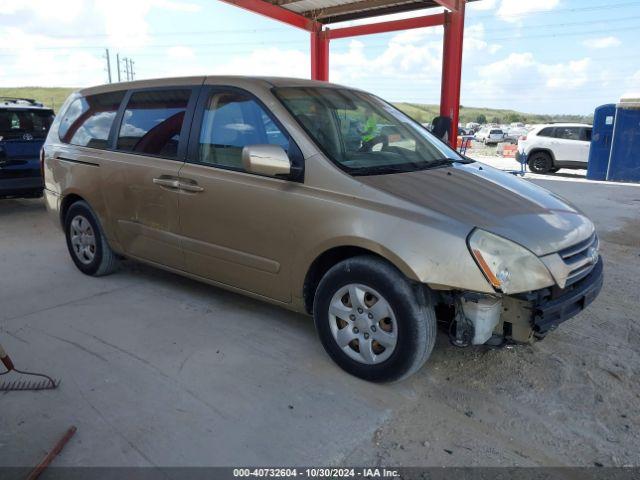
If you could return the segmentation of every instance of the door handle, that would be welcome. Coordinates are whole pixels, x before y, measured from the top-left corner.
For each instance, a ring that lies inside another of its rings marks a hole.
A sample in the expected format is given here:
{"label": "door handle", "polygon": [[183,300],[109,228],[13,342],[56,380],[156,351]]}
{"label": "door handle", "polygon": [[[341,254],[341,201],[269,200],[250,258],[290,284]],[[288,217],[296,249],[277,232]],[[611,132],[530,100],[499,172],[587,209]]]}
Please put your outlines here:
{"label": "door handle", "polygon": [[196,193],[204,191],[204,188],[199,186],[195,183],[189,183],[179,182],[178,184],[178,188],[185,191],[190,192]]}
{"label": "door handle", "polygon": [[176,189],[180,188],[180,182],[176,179],[165,178],[159,177],[161,178],[153,178],[153,182],[154,184],[169,188]]}

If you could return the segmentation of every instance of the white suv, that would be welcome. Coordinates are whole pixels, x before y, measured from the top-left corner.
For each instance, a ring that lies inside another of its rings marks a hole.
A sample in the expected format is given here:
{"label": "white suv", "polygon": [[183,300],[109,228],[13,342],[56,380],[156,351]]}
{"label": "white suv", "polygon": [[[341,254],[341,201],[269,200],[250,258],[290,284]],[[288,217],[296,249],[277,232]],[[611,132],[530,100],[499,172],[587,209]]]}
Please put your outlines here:
{"label": "white suv", "polygon": [[530,170],[535,173],[556,173],[560,168],[587,169],[592,130],[592,126],[584,124],[566,123],[559,123],[539,126],[520,138],[518,142],[518,150],[515,158],[520,162],[528,164]]}
{"label": "white suv", "polygon": [[480,141],[486,145],[490,145],[492,144],[496,145],[501,142],[504,141],[505,135],[503,130],[499,128],[495,127],[484,127],[476,133],[475,137],[476,141]]}

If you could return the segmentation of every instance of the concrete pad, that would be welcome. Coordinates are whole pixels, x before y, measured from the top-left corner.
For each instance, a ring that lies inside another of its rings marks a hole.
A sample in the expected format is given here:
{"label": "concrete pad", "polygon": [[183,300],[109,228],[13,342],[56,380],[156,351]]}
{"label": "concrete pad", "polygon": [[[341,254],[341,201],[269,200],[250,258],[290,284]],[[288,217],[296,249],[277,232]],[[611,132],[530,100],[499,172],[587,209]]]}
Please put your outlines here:
{"label": "concrete pad", "polygon": [[403,388],[377,387],[344,374],[327,358],[317,338],[310,318],[135,263],[109,277],[94,279],[82,275],[69,260],[62,233],[51,225],[38,201],[9,201],[3,205],[0,265],[4,274],[0,281],[0,340],[20,368],[45,371],[64,380],[58,391],[7,393],[1,396],[0,439],[0,466],[33,464],[72,423],[78,427],[77,435],[56,464],[93,466],[283,464],[334,462],[350,450],[388,417],[390,405],[402,396]]}
{"label": "concrete pad", "polygon": [[597,222],[608,272],[603,293],[589,309],[534,346],[494,352],[481,349],[457,350],[441,335],[432,358],[418,374],[403,383],[379,386],[357,380],[338,369],[322,350],[310,318],[132,262],[112,276],[96,279],[81,275],[68,257],[62,233],[51,224],[39,200],[3,200],[0,208],[0,340],[20,368],[44,371],[64,381],[57,391],[0,393],[0,466],[34,465],[72,423],[79,430],[54,465],[83,466],[297,465],[359,464],[420,465],[591,465],[593,458],[606,465],[640,464],[637,449],[639,420],[620,416],[639,408],[633,385],[640,369],[640,356],[636,348],[640,333],[636,323],[640,244],[640,188],[543,179],[533,179],[579,206]]}

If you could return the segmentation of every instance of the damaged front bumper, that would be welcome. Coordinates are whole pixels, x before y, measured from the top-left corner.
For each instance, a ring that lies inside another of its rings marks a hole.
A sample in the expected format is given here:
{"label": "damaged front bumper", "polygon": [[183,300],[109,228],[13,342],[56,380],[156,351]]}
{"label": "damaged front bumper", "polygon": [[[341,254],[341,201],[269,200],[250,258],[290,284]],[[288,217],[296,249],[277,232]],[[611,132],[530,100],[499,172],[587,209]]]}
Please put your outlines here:
{"label": "damaged front bumper", "polygon": [[560,324],[568,320],[582,311],[593,302],[600,292],[603,284],[604,274],[603,259],[600,257],[597,263],[587,277],[563,289],[557,287],[542,289],[519,297],[531,304],[531,315],[530,320],[531,326],[536,334],[543,335],[554,329]]}
{"label": "damaged front bumper", "polygon": [[562,323],[577,315],[593,302],[602,289],[604,274],[603,260],[601,256],[588,275],[563,289],[556,286],[522,294],[501,297],[472,293],[460,293],[453,302],[452,322],[456,328],[450,328],[450,338],[453,344],[459,346],[477,345],[486,343],[497,345],[507,342],[518,343],[530,343],[543,337]]}

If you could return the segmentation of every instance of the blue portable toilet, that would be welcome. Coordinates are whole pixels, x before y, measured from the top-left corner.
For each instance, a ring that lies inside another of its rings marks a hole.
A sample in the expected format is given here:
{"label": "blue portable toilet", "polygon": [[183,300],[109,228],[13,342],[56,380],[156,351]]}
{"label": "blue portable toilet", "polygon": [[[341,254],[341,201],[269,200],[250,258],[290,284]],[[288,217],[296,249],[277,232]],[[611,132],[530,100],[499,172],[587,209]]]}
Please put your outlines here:
{"label": "blue portable toilet", "polygon": [[606,176],[606,180],[636,182],[640,182],[640,98],[634,98],[632,99],[622,99],[617,106],[614,124],[614,131],[610,158]]}
{"label": "blue portable toilet", "polygon": [[593,180],[606,180],[636,182],[640,182],[640,98],[630,99],[623,99],[616,105],[604,105],[596,109],[594,116],[594,122],[587,174],[587,178]]}
{"label": "blue portable toilet", "polygon": [[592,136],[588,161],[587,178],[593,180],[605,180],[610,158],[616,111],[616,104],[606,104],[595,109]]}

